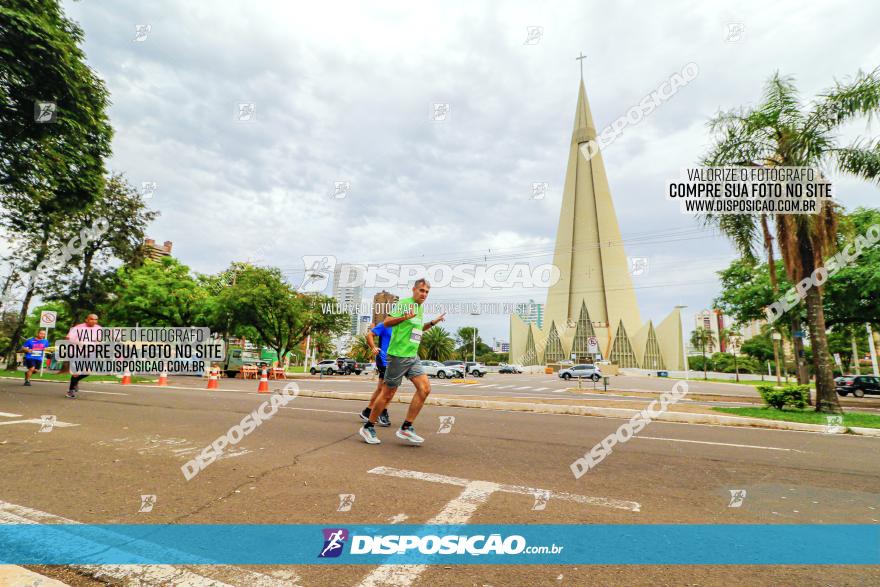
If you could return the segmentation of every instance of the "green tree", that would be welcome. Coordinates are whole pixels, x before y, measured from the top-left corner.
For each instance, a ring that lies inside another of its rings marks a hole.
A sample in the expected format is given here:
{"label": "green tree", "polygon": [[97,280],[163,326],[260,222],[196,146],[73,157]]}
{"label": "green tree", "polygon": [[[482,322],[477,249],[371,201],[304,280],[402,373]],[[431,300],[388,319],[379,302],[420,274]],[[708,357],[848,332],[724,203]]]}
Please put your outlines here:
{"label": "green tree", "polygon": [[763,363],[774,359],[774,351],[768,331],[760,335],[754,336],[743,343],[741,349],[743,353],[752,357]]}
{"label": "green tree", "polygon": [[[824,286],[824,295],[826,324],[830,327],[859,325],[864,332],[864,323],[869,322],[880,326],[880,243],[870,247],[865,247],[857,260],[843,267],[832,276]],[[841,248],[852,243],[856,237],[865,235],[869,227],[880,224],[880,209],[859,208],[841,219],[843,230],[839,244]]]}
{"label": "green tree", "polygon": [[229,317],[233,333],[240,334],[246,329],[255,332],[260,343],[276,351],[281,358],[295,348],[310,334],[318,350],[323,351],[318,335],[339,335],[348,328],[350,317],[346,314],[323,311],[333,303],[327,296],[297,293],[296,289],[284,280],[279,269],[245,265],[237,272],[234,282],[222,290],[218,296],[218,307],[221,313]]}
{"label": "green tree", "polygon": [[434,326],[423,335],[419,348],[419,356],[423,359],[440,361],[444,361],[452,359],[455,353],[455,343],[448,331],[439,326]]}
{"label": "green tree", "polygon": [[106,302],[110,291],[114,288],[116,272],[108,267],[113,260],[132,265],[140,265],[144,259],[143,242],[147,225],[158,216],[158,212],[149,210],[143,198],[131,184],[119,173],[108,178],[99,197],[86,208],[71,215],[66,223],[70,228],[64,232],[75,232],[86,226],[104,225],[107,229],[94,238],[82,243],[82,253],[75,256],[54,275],[50,285],[48,299],[67,300],[72,315],[77,319],[83,319],[90,310]]}
{"label": "green tree", "polygon": [[[109,96],[103,82],[87,64],[81,46],[84,39],[81,27],[66,18],[57,0],[6,0],[0,7],[0,105],[0,192],[24,198],[25,207],[16,209],[31,215],[52,209],[75,210],[94,199],[103,186],[104,160],[111,152],[112,129],[107,116]],[[45,108],[38,110],[38,102],[54,103],[54,121],[47,121]]]}
{"label": "green tree", "polygon": [[[803,108],[792,79],[774,74],[767,84],[760,104],[756,107],[720,113],[709,123],[716,140],[705,160],[710,165],[797,166],[824,169],[834,168],[840,172],[874,182],[880,180],[880,141],[858,139],[846,145],[838,144],[839,128],[859,117],[880,113],[880,75],[877,70],[868,74],[859,73],[853,81],[830,88],[809,106]],[[791,281],[798,282],[807,277],[836,246],[837,213],[834,204],[823,204],[818,214],[779,214],[774,219],[777,239],[787,274]],[[806,305],[817,387],[817,411],[839,413],[841,409],[834,387],[832,366],[829,354],[821,288],[813,287],[806,292]],[[754,218],[746,215],[735,215],[728,221],[732,226],[722,229],[738,243],[753,236]]]}
{"label": "green tree", "polygon": [[360,362],[372,362],[374,358],[365,334],[355,336],[354,338],[351,350],[351,357]]}
{"label": "green tree", "polygon": [[121,326],[161,326],[168,327],[203,326],[208,313],[210,293],[195,279],[188,267],[171,257],[164,257],[157,261],[147,260],[140,267],[124,266],[118,270],[119,286],[101,312],[106,322]]}
{"label": "green tree", "polygon": [[43,272],[35,280],[33,272],[72,235],[58,234],[68,213],[77,211],[93,200],[102,190],[105,158],[110,154],[112,130],[107,117],[108,94],[102,81],[86,63],[82,48],[82,30],[65,16],[56,0],[9,0],[0,5],[0,161],[0,228],[16,238],[12,248],[18,276],[30,273],[32,277],[25,281],[17,325],[6,347],[7,367],[15,367],[15,355],[33,296]]}

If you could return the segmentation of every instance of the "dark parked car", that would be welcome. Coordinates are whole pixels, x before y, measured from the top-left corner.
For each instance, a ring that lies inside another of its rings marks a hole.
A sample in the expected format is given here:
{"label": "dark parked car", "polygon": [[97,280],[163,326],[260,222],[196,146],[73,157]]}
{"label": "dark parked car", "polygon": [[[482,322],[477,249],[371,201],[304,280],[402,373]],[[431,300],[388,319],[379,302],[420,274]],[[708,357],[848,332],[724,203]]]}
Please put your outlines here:
{"label": "dark parked car", "polygon": [[856,397],[864,397],[865,394],[880,394],[880,381],[877,377],[865,375],[860,375],[856,376],[848,376],[835,379],[836,390],[839,395],[846,396],[851,393]]}
{"label": "dark parked car", "polygon": [[515,365],[507,364],[509,365],[504,365],[499,369],[499,373],[504,374],[520,374],[524,372],[519,366]]}

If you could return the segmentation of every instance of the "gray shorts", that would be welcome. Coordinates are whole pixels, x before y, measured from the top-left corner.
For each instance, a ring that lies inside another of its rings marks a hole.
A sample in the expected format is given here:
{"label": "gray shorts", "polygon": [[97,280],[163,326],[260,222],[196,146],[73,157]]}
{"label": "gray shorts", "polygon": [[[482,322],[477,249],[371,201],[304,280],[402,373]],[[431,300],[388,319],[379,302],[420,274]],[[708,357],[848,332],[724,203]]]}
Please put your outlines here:
{"label": "gray shorts", "polygon": [[411,379],[417,376],[426,374],[421,364],[419,357],[399,357],[388,355],[388,361],[385,373],[384,382],[386,387],[393,388],[397,388],[401,383],[404,376]]}

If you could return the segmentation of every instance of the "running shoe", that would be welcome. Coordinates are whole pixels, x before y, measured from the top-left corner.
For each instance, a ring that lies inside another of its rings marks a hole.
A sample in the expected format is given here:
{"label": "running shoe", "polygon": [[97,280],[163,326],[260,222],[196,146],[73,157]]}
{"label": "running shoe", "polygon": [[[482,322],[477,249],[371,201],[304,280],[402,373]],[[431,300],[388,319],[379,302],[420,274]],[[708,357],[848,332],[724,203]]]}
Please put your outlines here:
{"label": "running shoe", "polygon": [[66,394],[67,399],[68,398],[75,399],[77,398],[76,394],[74,390],[68,390]]}
{"label": "running shoe", "polygon": [[366,443],[371,444],[378,444],[382,442],[378,438],[374,426],[363,426],[360,430],[360,434]]}
{"label": "running shoe", "polygon": [[369,408],[365,408],[360,414],[360,416],[361,420],[365,422],[369,422],[370,410]]}
{"label": "running shoe", "polygon": [[29,380],[25,380],[24,382],[24,386],[31,386],[31,382]]}
{"label": "running shoe", "polygon": [[396,436],[402,440],[406,440],[413,444],[421,444],[424,442],[424,438],[421,437],[415,433],[414,428],[411,426],[405,429],[401,428],[396,432]]}
{"label": "running shoe", "polygon": [[390,417],[386,408],[378,418],[378,425],[385,427],[389,427],[391,424]]}

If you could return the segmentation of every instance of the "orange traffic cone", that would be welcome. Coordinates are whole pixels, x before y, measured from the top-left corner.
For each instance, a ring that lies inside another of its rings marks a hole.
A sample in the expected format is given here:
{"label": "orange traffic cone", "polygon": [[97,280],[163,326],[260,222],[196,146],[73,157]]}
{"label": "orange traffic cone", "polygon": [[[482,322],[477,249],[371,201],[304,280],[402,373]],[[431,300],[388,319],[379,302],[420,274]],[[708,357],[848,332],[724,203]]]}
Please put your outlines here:
{"label": "orange traffic cone", "polygon": [[127,385],[131,384],[131,375],[130,371],[127,369],[123,372],[123,376],[121,380],[121,384],[123,385]]}
{"label": "orange traffic cone", "polygon": [[270,393],[268,379],[267,375],[267,371],[264,367],[261,372],[261,376],[258,388],[258,393]]}
{"label": "orange traffic cone", "polygon": [[168,384],[168,376],[167,371],[162,371],[159,376],[158,383],[157,381],[157,386],[167,386]]}
{"label": "orange traffic cone", "polygon": [[212,367],[209,371],[209,378],[207,386],[207,389],[219,389],[219,377],[218,370]]}

